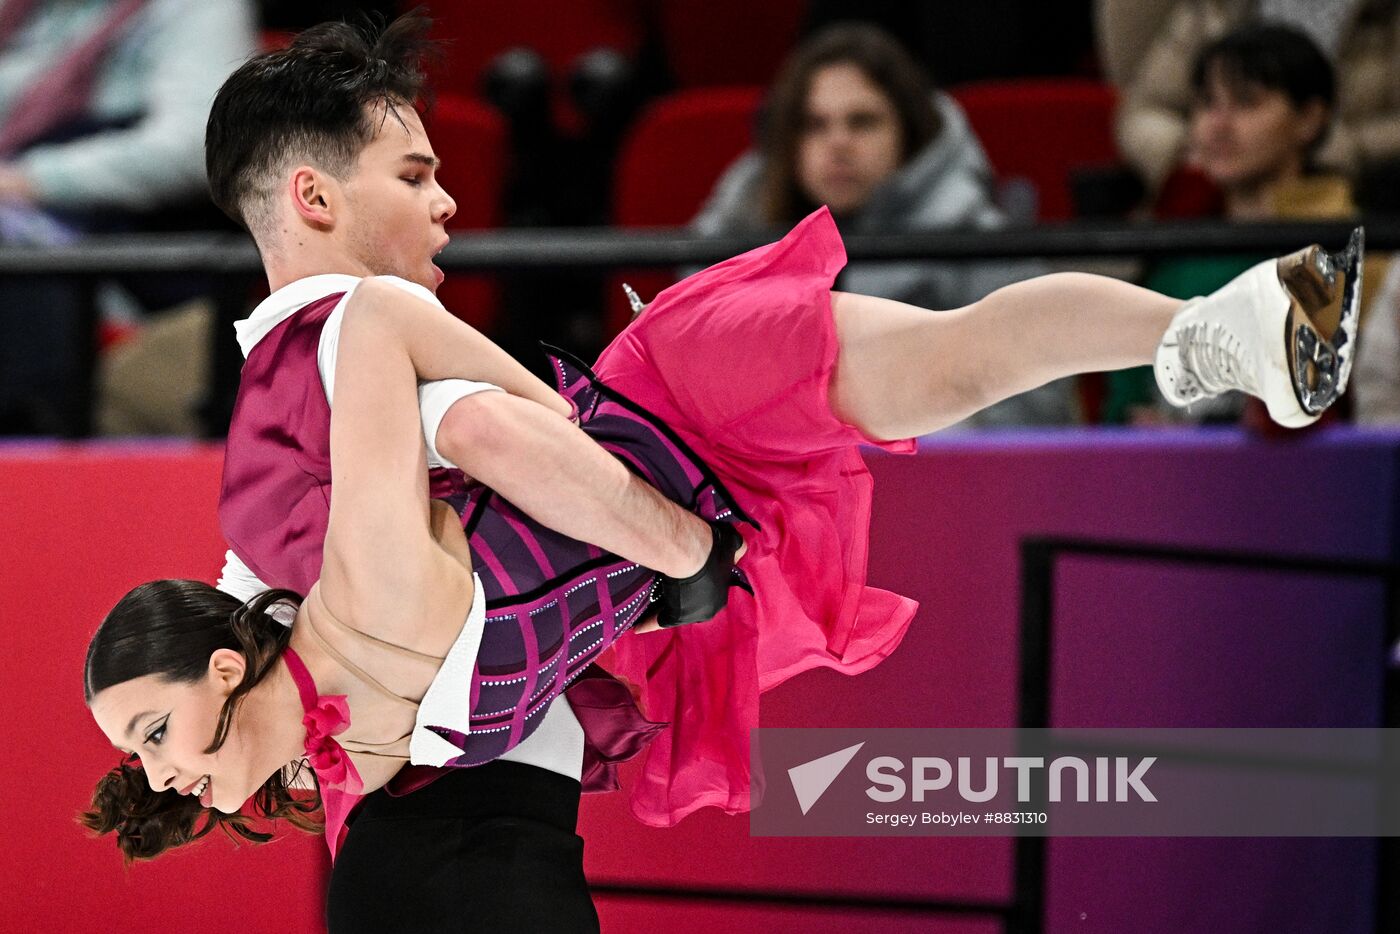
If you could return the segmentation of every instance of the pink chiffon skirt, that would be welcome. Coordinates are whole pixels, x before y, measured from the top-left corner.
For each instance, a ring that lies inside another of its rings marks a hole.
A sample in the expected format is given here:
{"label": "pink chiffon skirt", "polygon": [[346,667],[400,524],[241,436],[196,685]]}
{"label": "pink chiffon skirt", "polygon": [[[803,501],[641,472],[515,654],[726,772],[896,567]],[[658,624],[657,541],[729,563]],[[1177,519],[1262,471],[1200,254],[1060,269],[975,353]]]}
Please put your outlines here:
{"label": "pink chiffon skirt", "polygon": [[749,732],[760,724],[759,695],[802,671],[823,666],[852,676],[875,666],[898,646],[918,606],[913,600],[865,585],[872,483],[858,447],[865,443],[903,454],[914,450],[914,441],[875,442],[831,413],[827,391],[839,353],[829,291],[847,257],[834,223],[825,207],[803,220],[782,240],[710,267],[663,291],[601,355],[594,369],[600,379],[666,422],[710,466],[759,528],[740,527],[749,549],[740,563],[755,593],[732,588],[728,608],[710,622],[621,639],[599,660],[602,667],[637,685],[647,717],[671,723],[645,750],[640,780],[629,789],[632,810],[644,823],[667,827],[704,805],[738,814],[750,808]]}

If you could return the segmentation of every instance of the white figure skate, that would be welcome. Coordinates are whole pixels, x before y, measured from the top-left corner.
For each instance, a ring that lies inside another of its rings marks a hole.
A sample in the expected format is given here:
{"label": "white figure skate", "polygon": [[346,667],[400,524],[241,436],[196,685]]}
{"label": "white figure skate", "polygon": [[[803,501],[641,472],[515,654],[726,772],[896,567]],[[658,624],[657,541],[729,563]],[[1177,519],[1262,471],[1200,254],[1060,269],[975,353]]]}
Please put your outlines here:
{"label": "white figure skate", "polygon": [[1263,400],[1272,418],[1285,427],[1303,427],[1315,421],[1345,391],[1353,360],[1360,301],[1364,230],[1356,228],[1345,250],[1332,254],[1315,245],[1285,257],[1258,264],[1209,296],[1191,299],[1173,319],[1158,348],[1154,368],[1158,385],[1167,400],[1180,407],[1231,390],[1243,390]]}

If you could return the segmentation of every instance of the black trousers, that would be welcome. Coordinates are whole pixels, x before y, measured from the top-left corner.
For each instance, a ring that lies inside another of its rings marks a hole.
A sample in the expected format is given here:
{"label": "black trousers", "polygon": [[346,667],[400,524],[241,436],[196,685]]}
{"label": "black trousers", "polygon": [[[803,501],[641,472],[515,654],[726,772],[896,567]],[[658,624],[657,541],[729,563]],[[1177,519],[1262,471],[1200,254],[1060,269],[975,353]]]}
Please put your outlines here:
{"label": "black trousers", "polygon": [[360,932],[536,932],[594,934],[600,930],[582,868],[583,841],[575,832],[580,791],[578,782],[548,770],[498,759],[481,767],[457,769],[426,787],[400,798],[380,790],[369,796],[354,817],[332,871],[326,900],[329,934]]}

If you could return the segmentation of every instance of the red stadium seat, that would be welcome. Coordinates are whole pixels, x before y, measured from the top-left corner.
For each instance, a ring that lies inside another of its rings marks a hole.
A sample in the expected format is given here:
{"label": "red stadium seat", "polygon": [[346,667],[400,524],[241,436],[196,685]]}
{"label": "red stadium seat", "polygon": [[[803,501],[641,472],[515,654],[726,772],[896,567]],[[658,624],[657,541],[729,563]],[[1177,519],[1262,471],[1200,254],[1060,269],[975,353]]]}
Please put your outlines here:
{"label": "red stadium seat", "polygon": [[[507,4],[494,0],[453,0],[429,4],[428,11],[434,21],[433,38],[446,42],[446,56],[434,74],[434,85],[441,90],[471,96],[478,94],[483,70],[498,55],[514,47],[528,47],[538,52],[550,68],[556,89],[555,112],[562,125],[570,126],[579,120],[563,94],[564,80],[573,62],[582,54],[599,47],[613,48],[634,59],[644,34],[642,0],[571,0],[565,4],[549,0],[515,0]],[[407,2],[405,10],[418,5]]]}
{"label": "red stadium seat", "polygon": [[[614,224],[627,227],[668,226],[684,225],[694,217],[725,168],[752,145],[753,123],[764,92],[760,87],[698,89],[680,92],[654,103],[635,123],[619,154],[614,184]],[[634,285],[645,301],[674,281],[674,276],[662,270],[623,273],[608,291],[606,317],[609,333],[617,333],[626,323],[631,315],[617,283],[624,279]]]}
{"label": "red stadium seat", "polygon": [[[425,121],[436,153],[443,163],[439,173],[440,181],[457,203],[457,212],[447,225],[450,231],[489,228],[500,225],[502,193],[506,166],[506,131],[501,117],[487,105],[461,96],[445,94],[438,96]],[[488,277],[450,274],[437,293],[446,307],[459,317],[481,330],[489,330],[495,316],[497,301],[497,285]]]}
{"label": "red stadium seat", "polygon": [[1199,169],[1184,165],[1178,167],[1166,178],[1158,192],[1153,207],[1153,215],[1160,219],[1187,219],[1217,217],[1223,216],[1225,208],[1225,196],[1219,187]]}
{"label": "red stadium seat", "polygon": [[774,79],[780,66],[797,41],[798,32],[808,4],[804,0],[664,0],[658,4],[663,45],[673,76],[681,87],[693,87],[751,84],[767,86]]}
{"label": "red stadium seat", "polygon": [[622,226],[672,226],[686,223],[694,216],[723,170],[752,144],[753,122],[764,91],[756,86],[694,90],[677,93],[658,101],[640,116],[620,152],[615,180],[614,222]]}
{"label": "red stadium seat", "polygon": [[978,135],[997,174],[1003,179],[1023,176],[1038,190],[1038,220],[1063,220],[1075,216],[1069,186],[1070,174],[1079,167],[1109,165],[1120,161],[1112,133],[1117,94],[1110,85],[1080,79],[1055,79],[981,82],[955,87],[950,91],[965,111],[974,132]]}
{"label": "red stadium seat", "polygon": [[261,52],[270,52],[288,48],[296,35],[294,31],[264,29],[259,32],[259,43]]}
{"label": "red stadium seat", "polygon": [[597,47],[611,47],[630,55],[640,46],[643,32],[641,0],[571,0],[567,4],[548,0],[514,0],[508,4],[494,0],[455,0],[428,4],[428,12],[434,21],[433,37],[448,42],[446,59],[438,87],[462,93],[474,94],[481,71],[496,55],[518,45],[534,48],[556,71],[562,71],[580,54]]}

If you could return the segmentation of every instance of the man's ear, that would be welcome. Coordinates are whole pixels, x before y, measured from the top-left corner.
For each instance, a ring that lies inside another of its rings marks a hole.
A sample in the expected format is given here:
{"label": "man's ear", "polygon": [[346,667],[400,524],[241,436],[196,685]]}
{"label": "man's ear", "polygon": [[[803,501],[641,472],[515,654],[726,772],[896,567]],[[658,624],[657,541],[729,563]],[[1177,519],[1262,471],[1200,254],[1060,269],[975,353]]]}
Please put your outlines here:
{"label": "man's ear", "polygon": [[306,222],[316,227],[327,229],[334,226],[338,191],[332,179],[323,172],[308,165],[301,165],[294,170],[289,180],[290,194],[297,213]]}

